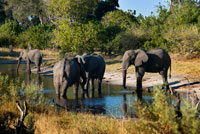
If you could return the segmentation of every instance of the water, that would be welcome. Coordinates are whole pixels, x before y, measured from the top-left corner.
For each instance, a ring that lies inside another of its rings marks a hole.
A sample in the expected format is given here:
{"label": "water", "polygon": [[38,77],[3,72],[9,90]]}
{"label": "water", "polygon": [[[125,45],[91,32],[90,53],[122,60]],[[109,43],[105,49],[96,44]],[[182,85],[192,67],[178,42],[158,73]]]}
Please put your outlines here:
{"label": "water", "polygon": [[[43,92],[45,96],[51,103],[67,109],[73,111],[77,111],[90,112],[96,114],[107,115],[113,117],[120,117],[118,118],[124,117],[125,114],[132,115],[134,114],[134,107],[135,95],[132,94],[132,91],[123,89],[122,86],[112,85],[111,85],[107,83],[102,83],[102,98],[99,98],[97,94],[98,94],[96,90],[95,91],[95,98],[90,98],[82,100],[83,99],[75,100],[74,98],[74,94],[73,89],[72,87],[68,89],[67,94],[68,100],[58,100],[56,97],[55,89],[53,85],[53,81],[52,77],[47,77],[40,75],[35,74],[27,75],[26,68],[26,64],[21,64],[19,68],[19,73],[17,77],[16,70],[17,64],[0,64],[0,72],[3,74],[7,74],[12,78],[14,78],[19,77],[21,81],[25,81],[25,83],[27,83],[31,81],[35,81],[39,84],[43,84],[44,89]],[[145,100],[150,100],[152,99],[150,95],[146,94],[143,96]],[[97,84],[95,84],[95,88],[97,88]]]}

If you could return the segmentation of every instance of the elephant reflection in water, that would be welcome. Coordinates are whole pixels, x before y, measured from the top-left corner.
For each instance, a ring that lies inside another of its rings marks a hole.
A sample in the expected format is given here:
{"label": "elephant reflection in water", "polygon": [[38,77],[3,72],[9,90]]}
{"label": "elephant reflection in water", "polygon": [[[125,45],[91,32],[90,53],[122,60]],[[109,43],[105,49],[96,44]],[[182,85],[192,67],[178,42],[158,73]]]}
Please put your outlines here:
{"label": "elephant reflection in water", "polygon": [[129,118],[128,117],[128,110],[127,99],[127,95],[125,94],[123,94],[123,99],[122,112],[125,119]]}
{"label": "elephant reflection in water", "polygon": [[[35,81],[35,85],[36,83],[39,87],[41,84],[41,77],[39,73],[37,73],[37,78],[33,81]],[[31,77],[31,73],[29,72],[27,72],[27,84],[31,84],[29,83],[33,82]]]}
{"label": "elephant reflection in water", "polygon": [[[81,100],[73,99],[72,100],[64,98],[60,98],[56,97],[56,99],[52,101],[55,103],[55,104],[61,107],[71,111],[80,112],[90,112],[94,114],[104,114],[106,113],[105,108],[105,104],[97,105],[95,104],[96,101],[92,101],[95,103],[93,103],[89,102],[87,105],[87,102],[83,102],[85,101],[85,99]],[[100,100],[96,100],[98,101]]]}

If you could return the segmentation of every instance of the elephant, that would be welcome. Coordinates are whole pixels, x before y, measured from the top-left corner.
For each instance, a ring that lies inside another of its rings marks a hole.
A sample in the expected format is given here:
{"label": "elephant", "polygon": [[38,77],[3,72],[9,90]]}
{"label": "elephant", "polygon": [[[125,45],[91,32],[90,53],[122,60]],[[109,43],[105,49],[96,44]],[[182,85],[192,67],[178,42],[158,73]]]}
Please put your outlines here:
{"label": "elephant", "polygon": [[[69,58],[64,58],[55,64],[53,68],[53,80],[54,86],[56,90],[57,99],[58,98],[60,98],[60,96],[65,99],[67,98],[66,95],[68,87],[74,85],[75,93],[75,98],[78,99],[78,92],[79,82],[81,83],[82,91],[83,94],[84,90],[84,86],[86,82],[86,79],[85,70],[83,66],[83,63],[80,57],[73,57]],[[81,80],[83,81],[80,81]]]}
{"label": "elephant", "polygon": [[23,59],[27,61],[27,72],[31,72],[30,67],[30,63],[33,62],[34,62],[37,67],[37,72],[40,72],[40,66],[42,62],[42,52],[41,54],[40,50],[36,49],[32,50],[26,50],[21,52],[18,60],[17,71],[18,72],[19,67],[21,60],[22,59]]}
{"label": "elephant", "polygon": [[105,62],[103,58],[99,55],[95,54],[84,54],[80,57],[82,57],[84,61],[84,65],[83,63],[86,73],[87,80],[86,82],[85,89],[87,93],[87,97],[89,96],[88,93],[89,82],[91,82],[92,93],[92,97],[94,97],[94,79],[98,79],[98,94],[100,98],[101,96],[101,85],[102,81],[105,71]]}
{"label": "elephant", "polygon": [[168,78],[168,70],[170,66],[170,72],[169,76],[171,79],[171,59],[169,55],[165,50],[158,48],[155,49],[151,50],[148,51],[139,49],[133,50],[128,50],[124,53],[122,63],[122,71],[123,83],[123,87],[126,88],[126,78],[127,70],[130,65],[134,65],[135,66],[136,78],[137,79],[136,86],[136,91],[138,99],[141,100],[142,98],[142,79],[145,73],[146,72],[155,73],[159,73],[162,77],[163,81],[163,85],[167,90],[169,89]]}

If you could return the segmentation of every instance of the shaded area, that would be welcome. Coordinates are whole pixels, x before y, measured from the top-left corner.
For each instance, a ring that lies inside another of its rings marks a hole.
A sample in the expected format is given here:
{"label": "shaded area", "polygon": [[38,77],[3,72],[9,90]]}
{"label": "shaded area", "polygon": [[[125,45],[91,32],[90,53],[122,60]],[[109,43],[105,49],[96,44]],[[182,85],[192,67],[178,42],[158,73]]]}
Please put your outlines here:
{"label": "shaded area", "polygon": [[12,51],[13,52],[0,51],[0,56],[5,56],[18,57],[20,52]]}

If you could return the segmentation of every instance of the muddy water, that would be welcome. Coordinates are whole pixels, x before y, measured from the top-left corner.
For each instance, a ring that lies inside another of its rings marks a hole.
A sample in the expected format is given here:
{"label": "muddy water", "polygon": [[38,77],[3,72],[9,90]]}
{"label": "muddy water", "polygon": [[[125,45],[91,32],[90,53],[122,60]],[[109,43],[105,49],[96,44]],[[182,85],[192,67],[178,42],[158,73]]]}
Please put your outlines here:
{"label": "muddy water", "polygon": [[[17,64],[8,64],[4,63],[6,64],[0,64],[0,72],[3,74],[8,74],[11,78],[20,77],[20,81],[24,81],[27,83],[31,81],[35,81],[39,84],[43,84],[45,97],[49,100],[50,103],[60,106],[69,110],[75,111],[79,111],[90,112],[96,114],[106,115],[114,117],[123,117],[127,114],[130,116],[134,114],[134,105],[135,95],[132,94],[132,91],[128,90],[123,90],[121,86],[112,85],[105,83],[102,84],[102,98],[99,98],[95,89],[95,98],[90,98],[82,100],[83,99],[76,100],[74,99],[74,95],[73,88],[69,88],[67,92],[67,94],[68,100],[60,100],[56,99],[55,89],[54,89],[52,77],[47,77],[40,75],[35,74],[27,75],[26,69],[26,65],[25,64],[21,64],[19,69],[19,73],[17,77],[16,72],[16,70]],[[149,100],[151,100],[151,96],[147,94],[148,95],[144,95],[144,99]],[[95,85],[96,89],[97,85]]]}

